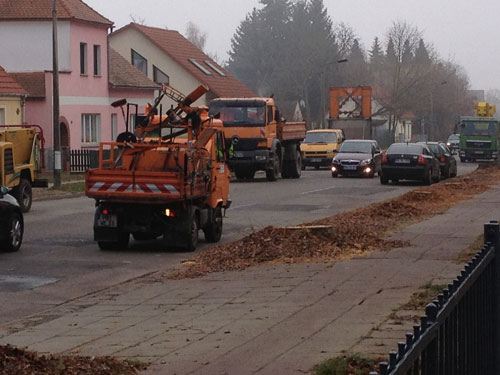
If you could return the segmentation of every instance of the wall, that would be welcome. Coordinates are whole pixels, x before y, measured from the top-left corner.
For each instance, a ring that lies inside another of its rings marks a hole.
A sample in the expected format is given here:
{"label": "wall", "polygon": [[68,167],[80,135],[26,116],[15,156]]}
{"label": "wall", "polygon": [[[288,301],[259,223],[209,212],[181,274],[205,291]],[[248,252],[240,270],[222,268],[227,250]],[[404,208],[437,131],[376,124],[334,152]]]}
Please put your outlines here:
{"label": "wall", "polygon": [[[142,34],[132,27],[110,36],[110,46],[114,49],[128,61],[131,62],[131,49],[132,49],[148,60],[148,77],[153,81],[153,65],[154,65],[169,76],[170,81],[169,85],[182,93],[182,94],[187,95],[197,88],[201,83],[186,70],[160,49]],[[165,112],[172,105],[177,105],[171,99],[163,99],[162,104]],[[207,95],[205,95],[193,104],[196,105],[208,105]]]}
{"label": "wall", "polygon": [[[1,21],[0,26],[0,61],[5,70],[9,72],[36,72],[48,70],[52,70],[52,23],[49,21],[35,21],[31,22],[11,21]],[[58,56],[59,70],[63,71],[67,71],[71,69],[70,47],[70,25],[69,21],[58,21]]]}
{"label": "wall", "polygon": [[5,125],[15,125],[23,123],[22,115],[23,117],[22,99],[18,97],[4,97],[0,96],[0,109],[3,109],[5,112]]}

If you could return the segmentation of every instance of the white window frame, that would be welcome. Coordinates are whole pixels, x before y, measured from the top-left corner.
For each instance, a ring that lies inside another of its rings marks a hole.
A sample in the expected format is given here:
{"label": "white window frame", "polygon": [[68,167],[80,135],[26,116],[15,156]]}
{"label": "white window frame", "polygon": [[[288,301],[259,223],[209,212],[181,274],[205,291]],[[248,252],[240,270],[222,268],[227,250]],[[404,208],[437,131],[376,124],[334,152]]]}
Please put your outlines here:
{"label": "white window frame", "polygon": [[97,77],[100,77],[102,72],[101,69],[101,46],[99,45],[94,45],[93,48],[93,55],[94,53],[93,60],[93,75]]}
{"label": "white window frame", "polygon": [[93,113],[94,114],[81,114],[81,127],[82,137],[81,135],[82,146],[95,146],[99,145],[100,140],[101,126],[101,115]]}
{"label": "white window frame", "polygon": [[118,134],[118,114],[114,113],[112,114],[111,115],[111,141],[115,141]]}

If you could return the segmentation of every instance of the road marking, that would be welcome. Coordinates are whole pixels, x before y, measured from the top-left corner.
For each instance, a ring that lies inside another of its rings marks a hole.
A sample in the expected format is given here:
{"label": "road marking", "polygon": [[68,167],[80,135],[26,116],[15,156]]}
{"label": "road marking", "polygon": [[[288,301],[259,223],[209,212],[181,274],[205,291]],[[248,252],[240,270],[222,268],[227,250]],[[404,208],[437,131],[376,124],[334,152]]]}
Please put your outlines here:
{"label": "road marking", "polygon": [[243,208],[254,206],[258,205],[256,204],[258,203],[253,203],[251,204],[239,206],[237,206],[233,208],[231,208],[231,210]]}
{"label": "road marking", "polygon": [[335,185],[334,187],[330,187],[321,189],[314,190],[301,193],[301,195],[303,195],[319,192],[329,190],[336,188]]}

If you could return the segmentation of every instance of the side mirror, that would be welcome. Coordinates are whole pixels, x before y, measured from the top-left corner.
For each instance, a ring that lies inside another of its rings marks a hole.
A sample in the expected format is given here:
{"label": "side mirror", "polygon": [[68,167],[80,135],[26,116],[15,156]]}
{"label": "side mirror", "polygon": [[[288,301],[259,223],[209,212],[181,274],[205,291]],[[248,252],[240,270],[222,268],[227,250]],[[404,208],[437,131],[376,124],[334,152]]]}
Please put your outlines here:
{"label": "side mirror", "polygon": [[1,186],[0,189],[0,198],[7,194],[8,194],[9,189],[7,187],[3,186]]}

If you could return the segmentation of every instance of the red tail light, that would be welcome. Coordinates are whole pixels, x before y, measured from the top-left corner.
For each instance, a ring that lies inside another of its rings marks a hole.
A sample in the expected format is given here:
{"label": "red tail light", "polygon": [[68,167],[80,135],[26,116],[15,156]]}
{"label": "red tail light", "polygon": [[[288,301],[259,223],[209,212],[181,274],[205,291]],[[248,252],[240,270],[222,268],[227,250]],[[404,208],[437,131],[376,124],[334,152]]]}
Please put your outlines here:
{"label": "red tail light", "polygon": [[421,165],[425,165],[426,163],[426,159],[421,155],[419,155],[418,158],[417,164]]}
{"label": "red tail light", "polygon": [[381,163],[384,164],[388,163],[388,161],[387,154],[385,153],[382,154]]}
{"label": "red tail light", "polygon": [[102,209],[101,212],[103,215],[109,215],[109,213],[110,213],[108,209]]}
{"label": "red tail light", "polygon": [[445,163],[446,162],[445,157],[443,154],[440,158],[440,162],[443,163]]}

